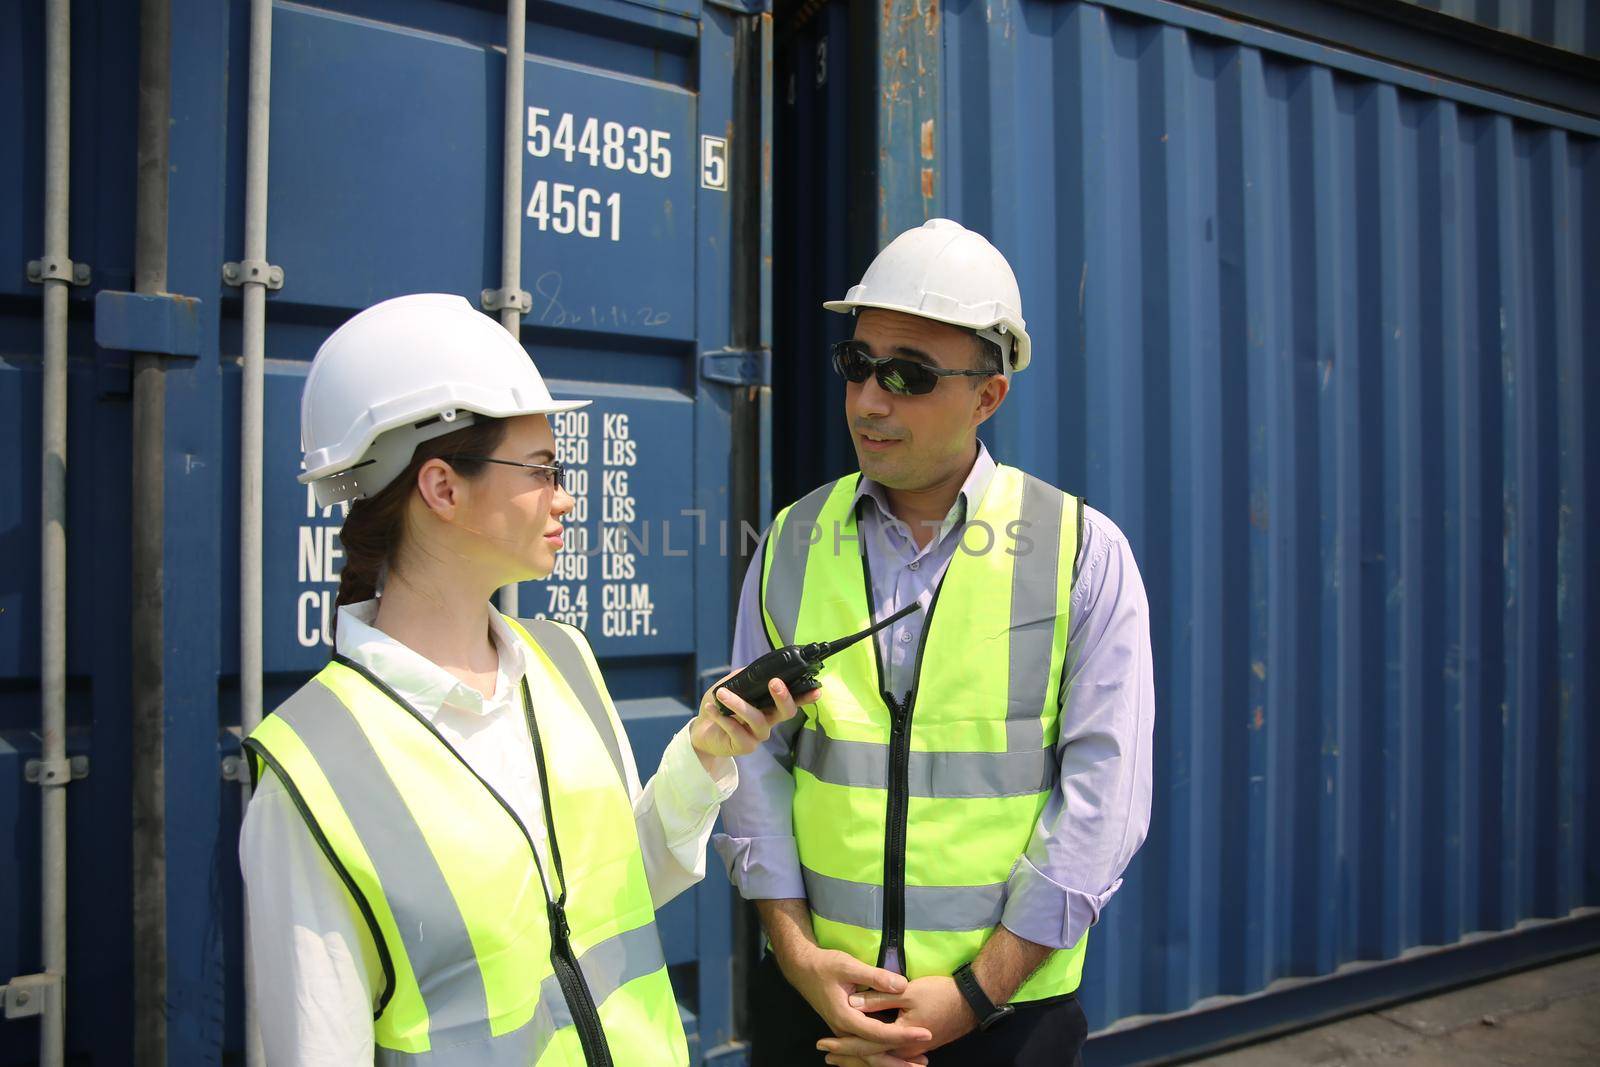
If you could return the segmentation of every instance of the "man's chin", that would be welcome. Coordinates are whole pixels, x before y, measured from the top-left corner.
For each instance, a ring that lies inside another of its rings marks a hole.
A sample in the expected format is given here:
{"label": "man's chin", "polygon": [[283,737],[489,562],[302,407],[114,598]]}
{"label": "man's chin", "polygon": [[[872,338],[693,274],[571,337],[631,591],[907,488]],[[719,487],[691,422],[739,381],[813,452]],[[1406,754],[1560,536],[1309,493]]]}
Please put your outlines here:
{"label": "man's chin", "polygon": [[858,463],[864,476],[890,489],[902,489],[906,480],[901,464],[880,455],[863,454],[858,451]]}

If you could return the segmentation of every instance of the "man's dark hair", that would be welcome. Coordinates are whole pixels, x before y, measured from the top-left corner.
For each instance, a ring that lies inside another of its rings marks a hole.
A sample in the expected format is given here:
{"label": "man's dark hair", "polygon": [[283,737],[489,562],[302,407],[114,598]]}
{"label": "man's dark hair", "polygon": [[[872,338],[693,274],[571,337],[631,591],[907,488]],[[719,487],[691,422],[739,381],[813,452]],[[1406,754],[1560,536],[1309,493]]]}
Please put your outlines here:
{"label": "man's dark hair", "polygon": [[[975,333],[973,336],[977,346],[977,354],[975,369],[991,374],[1002,374],[1004,370],[1002,353],[999,345],[991,339]],[[975,387],[985,379],[971,378]]]}

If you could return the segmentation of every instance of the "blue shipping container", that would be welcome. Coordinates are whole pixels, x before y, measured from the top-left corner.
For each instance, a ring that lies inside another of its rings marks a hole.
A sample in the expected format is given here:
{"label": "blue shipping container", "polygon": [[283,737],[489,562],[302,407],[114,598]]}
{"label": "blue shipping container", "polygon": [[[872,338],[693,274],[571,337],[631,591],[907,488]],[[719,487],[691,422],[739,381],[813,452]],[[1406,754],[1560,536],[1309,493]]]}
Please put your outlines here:
{"label": "blue shipping container", "polygon": [[[184,299],[133,298],[141,5],[81,0],[72,7],[70,255],[93,274],[70,298],[67,531],[69,751],[90,757],[90,773],[68,792],[68,1054],[97,1065],[133,1062],[137,953],[164,956],[165,990],[137,990],[164,1020],[168,1063],[218,1063],[242,1050],[241,909],[236,855],[240,792],[219,770],[238,744],[240,302],[222,264],[243,259],[249,2],[172,0],[166,289]],[[764,175],[756,168],[772,25],[761,4],[683,0],[537,0],[527,6],[521,286],[530,296],[521,335],[556,394],[594,400],[555,425],[578,502],[555,579],[521,588],[521,614],[561,616],[589,632],[646,778],[726,652],[740,520],[756,524],[753,455],[735,441],[752,424],[748,394],[762,373]],[[354,311],[392,295],[431,290],[478,298],[500,284],[505,5],[428,0],[332,0],[273,4],[267,252],[287,283],[267,297],[263,607],[265,706],[270,710],[326,661],[331,604],[339,570],[338,509],[320,510],[299,484],[298,404],[305,371],[319,343]],[[39,792],[23,772],[40,747],[40,298],[22,266],[42,253],[45,2],[28,0],[3,17],[0,48],[0,197],[11,207],[0,238],[0,536],[0,936],[0,982],[40,969]],[[154,944],[134,939],[132,776],[130,348],[164,350],[161,654],[164,856]],[[732,1052],[732,892],[715,863],[706,881],[665,908],[659,923],[693,1044],[711,1061]],[[0,1064],[34,1062],[39,1026],[23,1020],[0,1025]]]}
{"label": "blue shipping container", "polygon": [[[1593,655],[1600,618],[1600,561],[1593,532],[1600,486],[1600,123],[1161,1],[897,0],[880,6],[828,5],[785,39],[779,71],[776,394],[775,486],[777,505],[853,466],[838,385],[827,380],[824,343],[850,326],[817,306],[844,293],[882,243],[928,217],[947,215],[987,234],[1016,267],[1035,355],[985,435],[997,457],[1085,495],[1130,537],[1150,594],[1157,675],[1156,774],[1152,833],[1091,940],[1084,984],[1098,1062],[1128,1061],[1197,1048],[1595,942],[1600,889],[1599,736]],[[1490,946],[1486,956],[1420,951],[1469,943]],[[1519,939],[1484,937],[1538,919]]]}

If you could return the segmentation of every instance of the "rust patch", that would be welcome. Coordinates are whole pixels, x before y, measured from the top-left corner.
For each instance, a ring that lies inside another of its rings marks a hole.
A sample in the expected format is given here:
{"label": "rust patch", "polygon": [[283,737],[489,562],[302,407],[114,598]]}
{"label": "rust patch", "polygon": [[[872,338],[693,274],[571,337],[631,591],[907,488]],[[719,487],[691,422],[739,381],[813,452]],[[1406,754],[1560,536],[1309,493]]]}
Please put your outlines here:
{"label": "rust patch", "polygon": [[939,0],[930,0],[927,11],[924,16],[924,29],[926,34],[931,37],[937,36],[939,30],[941,5]]}
{"label": "rust patch", "polygon": [[934,139],[935,121],[932,117],[922,122],[921,129],[920,149],[923,160],[934,160]]}
{"label": "rust patch", "polygon": [[922,195],[924,199],[931,199],[934,195],[934,169],[930,167],[926,167],[921,169],[921,179]]}

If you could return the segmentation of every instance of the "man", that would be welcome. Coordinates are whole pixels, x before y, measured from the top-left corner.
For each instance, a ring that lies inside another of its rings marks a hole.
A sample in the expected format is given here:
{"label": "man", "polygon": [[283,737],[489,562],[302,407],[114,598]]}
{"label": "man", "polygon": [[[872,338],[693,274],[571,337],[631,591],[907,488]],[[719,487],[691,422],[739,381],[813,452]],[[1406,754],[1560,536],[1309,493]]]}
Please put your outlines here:
{"label": "man", "polygon": [[1153,694],[1147,601],[1127,540],[1109,520],[1061,491],[992,459],[975,432],[997,410],[1031,355],[1015,275],[989,241],[949,220],[935,219],[896,238],[833,311],[857,315],[853,337],[833,349],[833,367],[846,378],[846,414],[861,469],[784,509],[766,533],[743,586],[731,661],[748,662],[774,646],[840,637],[915,603],[922,609],[831,659],[820,698],[747,759],[716,845],[742,895],[756,901],[771,947],[754,980],[752,1067],[825,1062],[860,1067],[1068,1064],[1078,1062],[1087,1027],[1076,999],[1088,933],[1148,829]]}

